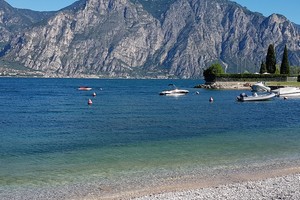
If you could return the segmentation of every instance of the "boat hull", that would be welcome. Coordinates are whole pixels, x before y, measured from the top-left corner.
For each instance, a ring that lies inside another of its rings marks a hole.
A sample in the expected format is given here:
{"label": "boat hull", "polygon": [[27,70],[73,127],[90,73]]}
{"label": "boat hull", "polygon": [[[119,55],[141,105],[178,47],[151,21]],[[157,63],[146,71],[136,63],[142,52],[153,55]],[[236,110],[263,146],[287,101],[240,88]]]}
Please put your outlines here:
{"label": "boat hull", "polygon": [[93,88],[87,87],[79,87],[78,90],[85,91],[89,91]]}
{"label": "boat hull", "polygon": [[277,95],[274,93],[269,93],[271,94],[267,94],[252,96],[239,96],[238,95],[237,100],[242,102],[251,101],[265,101],[270,100]]}
{"label": "boat hull", "polygon": [[185,95],[190,92],[187,90],[175,89],[173,90],[167,90],[160,92],[160,95],[172,96],[176,96]]}
{"label": "boat hull", "polygon": [[294,87],[283,87],[285,88],[280,88],[272,91],[274,92],[278,95],[276,96],[283,97],[300,97],[300,88]]}

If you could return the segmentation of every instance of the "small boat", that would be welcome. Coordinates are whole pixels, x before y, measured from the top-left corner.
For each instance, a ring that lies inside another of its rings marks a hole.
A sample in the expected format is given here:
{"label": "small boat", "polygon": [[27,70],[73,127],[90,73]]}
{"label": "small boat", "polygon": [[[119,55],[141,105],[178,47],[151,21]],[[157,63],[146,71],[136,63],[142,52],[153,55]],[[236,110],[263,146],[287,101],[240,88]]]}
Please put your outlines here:
{"label": "small boat", "polygon": [[165,90],[159,93],[160,95],[173,96],[177,96],[184,95],[190,92],[187,90],[182,89],[178,89],[174,84],[169,84],[169,86],[173,86],[174,89],[169,90]]}
{"label": "small boat", "polygon": [[284,88],[279,88],[271,91],[274,92],[277,96],[282,97],[280,96],[285,97],[300,97],[300,88],[294,87],[282,87]]}
{"label": "small boat", "polygon": [[257,82],[259,83],[254,84],[251,86],[252,90],[252,92],[271,92],[271,88],[267,86],[262,82]]}
{"label": "small boat", "polygon": [[261,82],[258,82],[252,86],[252,91],[255,92],[272,92],[276,94],[276,95],[280,97],[280,96],[287,97],[300,97],[300,88],[296,87],[283,87],[276,89],[272,89],[271,91],[271,88],[267,86],[265,86],[265,84]]}
{"label": "small boat", "polygon": [[77,89],[83,91],[88,91],[92,89],[92,88],[84,86],[82,86]]}
{"label": "small boat", "polygon": [[238,96],[237,97],[237,101],[245,102],[246,101],[263,101],[270,100],[274,97],[277,95],[274,93],[268,93],[260,94],[258,95],[257,93],[253,93],[253,95],[249,96],[244,93],[243,93]]}

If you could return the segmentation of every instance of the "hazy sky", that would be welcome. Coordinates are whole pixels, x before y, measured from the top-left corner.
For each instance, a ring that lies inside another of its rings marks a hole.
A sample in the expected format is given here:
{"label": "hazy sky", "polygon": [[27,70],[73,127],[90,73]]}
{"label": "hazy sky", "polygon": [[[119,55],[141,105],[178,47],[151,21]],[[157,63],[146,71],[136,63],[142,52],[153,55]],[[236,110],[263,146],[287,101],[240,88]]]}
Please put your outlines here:
{"label": "hazy sky", "polygon": [[[232,0],[243,6],[247,7],[249,10],[262,13],[263,15],[268,16],[274,13],[281,14],[285,16],[290,20],[300,25],[300,0]],[[27,8],[32,10],[41,11],[49,11],[58,10],[67,6],[71,4],[77,0],[5,0],[14,7],[21,8]]]}

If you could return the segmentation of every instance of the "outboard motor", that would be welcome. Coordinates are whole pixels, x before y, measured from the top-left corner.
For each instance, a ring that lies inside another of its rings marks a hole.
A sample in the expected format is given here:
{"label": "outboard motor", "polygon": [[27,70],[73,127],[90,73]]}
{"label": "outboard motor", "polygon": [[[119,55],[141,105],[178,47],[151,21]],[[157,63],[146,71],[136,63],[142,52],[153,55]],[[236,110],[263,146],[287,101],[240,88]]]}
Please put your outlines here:
{"label": "outboard motor", "polygon": [[247,97],[247,94],[243,93],[241,93],[240,96],[241,98],[246,97]]}
{"label": "outboard motor", "polygon": [[239,101],[243,101],[243,98],[248,96],[244,93],[242,93],[238,96],[237,97],[238,102]]}

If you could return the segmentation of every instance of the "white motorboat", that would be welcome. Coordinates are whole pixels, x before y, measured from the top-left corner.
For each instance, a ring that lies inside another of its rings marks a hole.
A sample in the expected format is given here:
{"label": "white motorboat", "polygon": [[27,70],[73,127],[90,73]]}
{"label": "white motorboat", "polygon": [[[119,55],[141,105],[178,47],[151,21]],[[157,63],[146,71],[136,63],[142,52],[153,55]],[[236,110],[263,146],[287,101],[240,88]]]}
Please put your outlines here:
{"label": "white motorboat", "polygon": [[84,86],[80,86],[78,89],[78,90],[85,91],[90,91],[92,88]]}
{"label": "white motorboat", "polygon": [[242,102],[249,101],[263,101],[270,100],[274,97],[277,95],[274,93],[268,93],[260,94],[258,95],[257,93],[253,93],[253,95],[249,96],[244,93],[243,93],[238,96],[237,95],[237,100]]}
{"label": "white motorboat", "polygon": [[165,90],[159,93],[160,95],[173,96],[185,95],[190,92],[187,90],[175,88],[177,87],[173,84],[169,84],[169,86],[173,86],[174,89],[169,90]]}
{"label": "white motorboat", "polygon": [[276,93],[276,95],[280,97],[280,96],[285,97],[300,97],[300,88],[294,87],[282,87],[284,88],[279,88],[275,90],[272,90],[272,92]]}
{"label": "white motorboat", "polygon": [[252,86],[252,91],[255,92],[272,92],[276,94],[277,96],[288,97],[300,97],[300,88],[296,87],[284,87],[272,90],[271,89],[271,88],[267,86],[263,83],[262,82],[258,82]]}
{"label": "white motorboat", "polygon": [[262,82],[258,82],[258,83],[252,85],[251,87],[253,92],[271,92],[271,88],[267,86]]}

